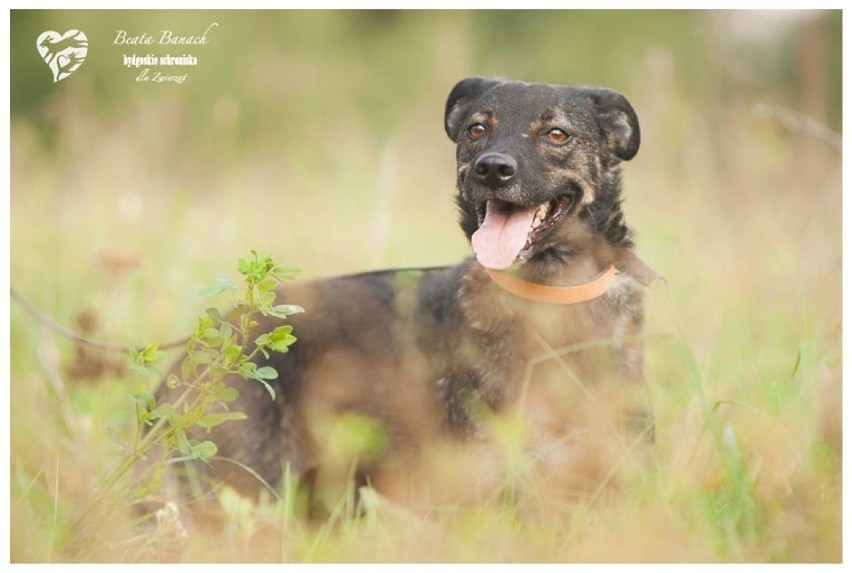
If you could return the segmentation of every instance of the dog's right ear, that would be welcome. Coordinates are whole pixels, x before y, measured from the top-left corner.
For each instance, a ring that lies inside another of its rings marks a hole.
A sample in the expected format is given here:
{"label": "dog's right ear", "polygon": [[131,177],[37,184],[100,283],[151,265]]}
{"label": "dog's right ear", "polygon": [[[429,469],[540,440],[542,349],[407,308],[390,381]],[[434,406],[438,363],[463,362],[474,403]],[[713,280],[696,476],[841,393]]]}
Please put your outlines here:
{"label": "dog's right ear", "polygon": [[636,113],[626,97],[619,93],[606,88],[582,88],[593,105],[599,123],[606,135],[610,149],[619,159],[630,160],[636,155],[640,144],[640,131],[638,119]]}
{"label": "dog's right ear", "polygon": [[457,142],[462,122],[466,117],[472,103],[488,90],[502,82],[496,79],[480,77],[469,77],[458,82],[449,94],[445,110],[445,130],[452,141]]}

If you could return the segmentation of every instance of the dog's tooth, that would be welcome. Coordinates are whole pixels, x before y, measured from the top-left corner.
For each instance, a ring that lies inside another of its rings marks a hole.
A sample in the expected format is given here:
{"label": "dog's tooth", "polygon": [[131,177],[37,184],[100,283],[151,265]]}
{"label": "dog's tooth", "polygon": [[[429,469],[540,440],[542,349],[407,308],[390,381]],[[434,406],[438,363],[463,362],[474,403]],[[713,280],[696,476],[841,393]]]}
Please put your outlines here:
{"label": "dog's tooth", "polygon": [[532,224],[532,228],[536,228],[541,225],[541,221],[537,216],[535,219],[534,217]]}
{"label": "dog's tooth", "polygon": [[548,203],[544,203],[542,204],[541,204],[536,212],[536,217],[537,217],[543,220],[547,216],[548,212]]}

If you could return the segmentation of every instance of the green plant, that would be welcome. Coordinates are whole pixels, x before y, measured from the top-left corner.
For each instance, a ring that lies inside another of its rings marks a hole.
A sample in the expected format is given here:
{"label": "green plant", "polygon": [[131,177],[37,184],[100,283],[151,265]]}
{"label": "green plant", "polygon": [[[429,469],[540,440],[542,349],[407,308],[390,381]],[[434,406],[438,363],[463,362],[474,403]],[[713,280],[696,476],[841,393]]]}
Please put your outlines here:
{"label": "green plant", "polygon": [[[155,447],[161,448],[162,462],[175,458],[184,462],[191,487],[197,495],[201,492],[193,461],[208,462],[217,452],[217,446],[212,440],[200,440],[190,437],[196,427],[207,431],[226,422],[247,419],[243,412],[229,410],[227,406],[239,397],[238,391],[227,384],[228,376],[234,375],[263,384],[273,400],[276,393],[268,381],[277,378],[278,372],[271,366],[258,367],[255,361],[259,353],[268,359],[271,352],[285,353],[296,340],[291,325],[281,324],[266,332],[258,333],[258,314],[283,319],[304,310],[297,305],[276,304],[276,286],[295,277],[299,271],[278,265],[269,255],[262,256],[251,249],[251,258],[238,260],[238,271],[243,277],[243,284],[239,286],[223,275],[217,278],[218,285],[201,291],[200,295],[209,296],[230,293],[233,305],[230,311],[223,315],[214,307],[208,308],[198,320],[195,330],[188,340],[186,358],[181,362],[180,374],[170,373],[165,382],[177,398],[158,402],[152,391],[140,382],[132,395],[136,408],[138,427],[134,444],[130,451],[103,480],[96,494],[79,520],[124,477],[137,460],[148,455]],[[140,350],[130,349],[129,366],[136,373],[147,374],[154,370],[162,355],[156,342]]]}

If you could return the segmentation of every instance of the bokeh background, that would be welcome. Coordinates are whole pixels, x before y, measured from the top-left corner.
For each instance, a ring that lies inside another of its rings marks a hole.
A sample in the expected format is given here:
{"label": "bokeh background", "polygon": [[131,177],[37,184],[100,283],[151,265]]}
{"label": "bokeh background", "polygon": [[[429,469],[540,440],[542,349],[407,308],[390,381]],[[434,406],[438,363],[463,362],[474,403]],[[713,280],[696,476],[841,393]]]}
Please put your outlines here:
{"label": "bokeh background", "polygon": [[[841,12],[837,11],[15,11],[11,13],[11,284],[60,322],[97,339],[135,345],[185,336],[209,302],[197,294],[251,249],[267,252],[311,278],[376,268],[449,264],[471,254],[455,222],[453,146],[443,132],[443,104],[454,83],[467,75],[493,75],[529,81],[610,86],[628,96],[642,124],[642,148],[624,168],[625,212],[637,235],[638,251],[667,281],[649,292],[648,374],[657,414],[658,468],[627,498],[516,522],[498,508],[467,509],[429,520],[408,518],[381,532],[356,521],[331,530],[290,529],[251,504],[229,506],[234,518],[223,539],[193,542],[189,560],[476,561],[837,561],[841,559]],[[90,519],[88,543],[81,544],[69,527],[134,433],[134,412],[127,388],[157,382],[128,374],[122,357],[78,348],[11,307],[11,545],[13,561],[122,560],[134,530],[119,494]],[[89,36],[89,56],[78,71],[57,84],[35,48],[39,33],[77,28]],[[140,70],[121,65],[124,54],[197,56],[184,84],[135,81]],[[115,45],[117,32],[198,36],[215,21],[205,46]],[[259,523],[272,538],[258,549]]]}

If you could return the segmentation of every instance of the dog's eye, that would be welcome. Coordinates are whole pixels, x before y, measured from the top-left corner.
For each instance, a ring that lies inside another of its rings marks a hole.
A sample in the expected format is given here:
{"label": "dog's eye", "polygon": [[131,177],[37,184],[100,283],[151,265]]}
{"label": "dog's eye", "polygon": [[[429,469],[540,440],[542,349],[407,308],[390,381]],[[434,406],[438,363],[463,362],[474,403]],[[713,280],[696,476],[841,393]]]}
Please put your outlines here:
{"label": "dog's eye", "polygon": [[475,123],[468,127],[468,134],[471,139],[475,140],[479,138],[486,133],[486,128],[483,124]]}
{"label": "dog's eye", "polygon": [[553,128],[548,130],[544,135],[548,142],[552,143],[557,145],[566,143],[570,138],[569,134],[563,130],[559,128]]}

